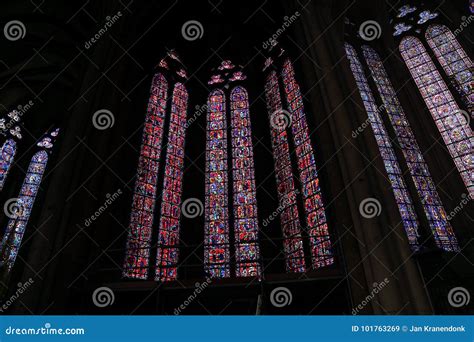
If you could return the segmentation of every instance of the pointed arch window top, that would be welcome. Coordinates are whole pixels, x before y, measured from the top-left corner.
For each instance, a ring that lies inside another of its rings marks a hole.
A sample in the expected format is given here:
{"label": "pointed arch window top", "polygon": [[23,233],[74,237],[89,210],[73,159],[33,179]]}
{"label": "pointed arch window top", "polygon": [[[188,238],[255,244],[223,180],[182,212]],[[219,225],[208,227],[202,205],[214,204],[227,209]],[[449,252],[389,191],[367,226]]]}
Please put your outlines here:
{"label": "pointed arch window top", "polygon": [[445,25],[430,25],[425,34],[426,39],[443,69],[450,78],[454,79],[455,85],[459,93],[463,96],[466,103],[470,108],[474,107],[474,91],[472,83],[473,77],[473,64],[471,60],[457,40],[454,34]]}
{"label": "pointed arch window top", "polygon": [[473,175],[474,167],[472,159],[472,131],[466,123],[466,119],[450,91],[420,40],[414,37],[410,36],[402,39],[399,49],[404,60],[433,118],[453,160],[467,188],[471,198],[474,196],[474,177]]}

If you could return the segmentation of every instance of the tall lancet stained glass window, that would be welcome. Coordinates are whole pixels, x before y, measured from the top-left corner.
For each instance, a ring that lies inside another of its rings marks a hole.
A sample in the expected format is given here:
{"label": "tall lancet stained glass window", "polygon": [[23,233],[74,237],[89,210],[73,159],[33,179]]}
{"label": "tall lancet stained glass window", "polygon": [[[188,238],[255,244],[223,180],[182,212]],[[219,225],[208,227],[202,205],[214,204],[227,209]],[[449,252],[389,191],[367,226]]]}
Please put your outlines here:
{"label": "tall lancet stained glass window", "polygon": [[254,163],[248,95],[246,90],[242,86],[237,86],[230,93],[231,113],[232,153],[233,183],[233,198],[235,254],[236,266],[236,276],[240,277],[253,276],[259,276],[261,273],[259,261],[258,227],[257,206]]}
{"label": "tall lancet stained glass window", "polygon": [[402,39],[400,43],[400,52],[436,124],[462,178],[466,186],[471,198],[474,197],[474,175],[473,144],[472,131],[460,108],[453,97],[448,88],[420,40],[414,37],[409,36]]}
{"label": "tall lancet stained glass window", "polygon": [[324,205],[320,188],[314,153],[310,138],[309,131],[300,88],[295,78],[293,67],[289,59],[286,59],[281,72],[286,99],[291,116],[291,130],[297,159],[297,163],[302,191],[302,195],[304,202],[304,209],[306,217],[306,225],[310,240],[310,245],[312,264],[313,268],[323,267],[334,263],[334,261]]}
{"label": "tall lancet stained glass window", "polygon": [[177,82],[173,91],[168,139],[166,155],[164,183],[163,190],[161,210],[160,225],[158,235],[158,244],[155,279],[163,281],[176,279],[177,276],[178,250],[180,227],[180,209],[182,190],[182,183],[184,164],[184,150],[186,127],[186,120],[188,93],[183,84]]}
{"label": "tall lancet stained glass window", "polygon": [[9,220],[1,243],[0,250],[2,254],[2,261],[9,272],[13,266],[19,251],[24,233],[35,201],[48,160],[48,155],[46,151],[42,150],[33,155],[18,197],[15,203],[10,203],[8,208],[10,220]]}
{"label": "tall lancet stained glass window", "polygon": [[419,249],[418,221],[412,199],[409,193],[405,182],[392,145],[388,134],[383,124],[379,111],[360,62],[355,49],[350,45],[345,43],[346,54],[350,63],[350,67],[352,71],[371,125],[386,171],[388,175],[407,237],[411,248],[415,251]]}
{"label": "tall lancet stained glass window", "polygon": [[126,277],[142,279],[146,279],[148,275],[152,228],[155,209],[158,175],[160,158],[162,147],[163,133],[166,110],[168,84],[165,78],[161,73],[157,73],[153,78],[150,97],[144,125],[140,155],[138,164],[137,175],[133,197],[130,223],[126,251],[126,256],[123,274]]}
{"label": "tall lancet stained glass window", "polygon": [[450,78],[454,80],[460,93],[472,111],[474,108],[474,96],[473,73],[473,66],[472,61],[468,56],[457,40],[452,32],[445,25],[430,25],[425,34],[426,39],[429,45],[434,52],[443,69]]}
{"label": "tall lancet stained glass window", "polygon": [[205,270],[210,276],[215,278],[230,277],[229,224],[228,201],[228,184],[227,135],[226,102],[224,92],[218,89],[211,92],[208,99],[207,126],[206,159],[206,183],[205,214],[204,259]]}
{"label": "tall lancet stained glass window", "polygon": [[429,170],[399,101],[396,93],[389,79],[379,55],[371,48],[363,45],[362,50],[373,79],[381,97],[386,111],[393,127],[399,144],[404,155],[409,170],[417,191],[437,246],[448,251],[453,251],[458,249],[458,245],[451,226],[447,218],[446,212],[440,199]]}
{"label": "tall lancet stained glass window", "polygon": [[265,92],[271,132],[271,141],[275,166],[275,170],[279,205],[281,209],[280,220],[283,236],[283,249],[285,254],[286,268],[287,272],[305,272],[306,268],[300,220],[296,201],[297,197],[292,169],[288,136],[282,121],[284,113],[282,108],[281,97],[278,82],[278,77],[275,71],[271,71],[266,80],[265,87]]}
{"label": "tall lancet stained glass window", "polygon": [[0,191],[3,189],[7,176],[13,162],[16,151],[16,142],[12,139],[7,139],[4,143],[1,149],[0,164]]}

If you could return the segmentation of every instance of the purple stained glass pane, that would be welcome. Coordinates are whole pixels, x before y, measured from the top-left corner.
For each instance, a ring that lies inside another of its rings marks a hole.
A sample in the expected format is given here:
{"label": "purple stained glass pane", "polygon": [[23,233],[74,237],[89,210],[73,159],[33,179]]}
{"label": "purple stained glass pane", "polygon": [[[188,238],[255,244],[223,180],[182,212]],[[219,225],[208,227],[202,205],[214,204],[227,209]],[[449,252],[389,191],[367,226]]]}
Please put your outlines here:
{"label": "purple stained glass pane", "polygon": [[145,279],[148,277],[149,260],[151,244],[151,238],[156,197],[159,162],[162,146],[164,123],[165,119],[168,83],[162,74],[158,73],[153,78],[148,106],[142,138],[142,143],[137,171],[137,178],[134,191],[132,203],[132,207],[123,273],[123,277]]}
{"label": "purple stained glass pane", "polygon": [[455,251],[459,249],[457,242],[450,223],[447,219],[446,212],[440,199],[429,170],[397,96],[392,84],[389,79],[379,55],[371,48],[367,46],[362,46],[363,53],[372,76],[383,102],[384,106],[394,130],[403,153],[411,176],[416,188],[424,209],[425,214],[438,247],[448,251]]}
{"label": "purple stained glass pane", "polygon": [[9,219],[0,247],[2,254],[2,262],[6,265],[8,272],[12,268],[18,254],[25,231],[41,182],[48,160],[48,154],[44,151],[38,151],[32,158],[30,163],[22,186],[18,197],[14,203],[10,203],[9,208]]}
{"label": "purple stained glass pane", "polygon": [[205,233],[204,238],[204,267],[207,274],[213,278],[222,278],[230,276],[229,228],[228,201],[228,185],[227,136],[227,126],[225,93],[221,90],[213,90],[209,96],[208,101],[207,124],[206,161]]}
{"label": "purple stained glass pane", "polygon": [[458,91],[468,105],[471,112],[474,108],[474,92],[473,69],[472,61],[461,46],[451,31],[445,25],[431,25],[427,30],[425,35],[428,43],[445,72],[454,82]]}
{"label": "purple stained glass pane", "polygon": [[381,118],[373,95],[355,49],[350,45],[345,43],[346,54],[350,63],[350,67],[353,74],[373,131],[375,136],[384,165],[391,185],[406,234],[411,248],[415,251],[419,249],[419,239],[418,229],[419,225],[412,199],[409,193],[406,185],[392,145],[388,134]]}
{"label": "purple stained glass pane", "polygon": [[304,204],[304,210],[306,217],[306,226],[310,239],[309,243],[311,252],[312,265],[314,269],[333,264],[334,260],[322,194],[320,188],[318,174],[312,145],[301,93],[300,88],[295,78],[293,67],[289,59],[284,62],[283,69],[281,73],[288,106],[291,117],[291,128],[293,140],[297,158],[297,162]]}
{"label": "purple stained glass pane", "polygon": [[[287,132],[276,124],[271,124],[271,139],[275,168],[279,206],[281,210],[280,219],[283,236],[283,247],[286,263],[286,270],[289,272],[306,272],[305,257],[301,232],[301,226],[297,206],[295,184],[292,171],[288,138]],[[276,72],[272,71],[267,77],[265,85],[265,92],[270,123],[275,122],[275,116],[280,114],[282,110],[281,97],[278,82],[278,78]]]}
{"label": "purple stained glass pane", "polygon": [[247,91],[242,87],[238,86],[233,89],[231,93],[232,154],[233,182],[233,199],[235,255],[236,265],[236,276],[240,277],[261,276],[260,253],[258,241],[258,222],[256,192],[254,162],[248,96]]}
{"label": "purple stained glass pane", "polygon": [[164,281],[176,280],[177,276],[177,269],[179,250],[180,219],[181,209],[182,181],[184,165],[184,150],[186,127],[186,119],[188,95],[187,91],[183,84],[177,83],[174,88],[172,99],[170,122],[166,155],[164,183],[162,197],[160,224],[158,234],[158,244],[155,276],[155,280]]}
{"label": "purple stained glass pane", "polygon": [[473,143],[472,131],[460,108],[448,88],[420,40],[414,37],[404,37],[400,43],[400,52],[433,118],[453,160],[466,186],[471,198],[474,197],[474,176]]}
{"label": "purple stained glass pane", "polygon": [[0,191],[3,189],[7,176],[13,162],[14,157],[16,152],[16,143],[13,139],[9,139],[5,141],[1,149],[0,162]]}

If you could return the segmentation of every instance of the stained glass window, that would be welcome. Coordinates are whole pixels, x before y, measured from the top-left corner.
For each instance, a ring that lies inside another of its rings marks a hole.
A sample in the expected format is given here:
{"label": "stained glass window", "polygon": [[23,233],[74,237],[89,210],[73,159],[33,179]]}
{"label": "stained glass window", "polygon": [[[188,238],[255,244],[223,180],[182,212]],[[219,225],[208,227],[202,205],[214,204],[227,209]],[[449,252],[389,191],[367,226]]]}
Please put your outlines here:
{"label": "stained glass window", "polygon": [[474,106],[473,65],[471,60],[467,55],[451,31],[445,25],[431,25],[427,30],[425,35],[429,45],[434,52],[439,62],[446,73],[450,78],[454,79],[461,95],[465,98],[466,102],[470,107]]}
{"label": "stained glass window", "polygon": [[16,143],[13,139],[9,139],[4,142],[1,150],[0,163],[0,191],[3,189],[5,182],[16,152]]}
{"label": "stained glass window", "polygon": [[335,263],[332,251],[326,216],[321,192],[313,148],[311,143],[300,88],[295,78],[293,67],[289,59],[284,62],[283,69],[281,73],[285,91],[286,99],[291,116],[291,129],[297,158],[297,162],[302,191],[302,195],[304,202],[304,209],[306,216],[306,226],[310,239],[310,244],[312,263],[313,267],[318,268]]}
{"label": "stained glass window", "polygon": [[126,277],[143,279],[147,279],[151,244],[151,238],[155,203],[156,199],[157,183],[160,156],[162,147],[163,131],[166,109],[168,83],[162,74],[158,73],[153,78],[150,97],[147,111],[142,139],[142,143],[138,166],[137,177],[133,198],[132,208],[123,274]]}
{"label": "stained glass window", "polygon": [[353,74],[373,131],[389,179],[402,220],[403,225],[407,235],[410,246],[413,250],[419,250],[418,231],[418,221],[410,194],[409,193],[406,185],[392,145],[388,134],[383,124],[379,111],[360,62],[357,56],[355,49],[349,44],[345,44],[346,54],[349,60],[351,69]]}
{"label": "stained glass window", "polygon": [[227,126],[225,93],[221,90],[213,90],[209,96],[208,101],[207,126],[206,159],[206,182],[205,215],[205,227],[204,246],[205,258],[204,263],[206,273],[215,278],[230,277],[229,232],[228,199],[228,186],[227,137]]}
{"label": "stained glass window", "polygon": [[429,224],[438,247],[448,251],[458,250],[457,242],[443,206],[426,163],[412,131],[396,93],[389,79],[379,55],[371,48],[363,45],[362,50],[372,76],[383,102],[385,111],[386,111],[393,127],[399,144],[404,155],[407,165],[421,201]]}
{"label": "stained glass window", "polygon": [[251,135],[251,125],[249,111],[248,93],[242,86],[236,86],[231,93],[231,117],[232,149],[233,187],[233,200],[236,269],[236,276],[240,277],[255,276],[259,276],[261,272],[259,261],[258,226],[257,207],[255,177],[252,140]]}
{"label": "stained glass window", "polygon": [[[279,203],[281,210],[280,218],[283,236],[283,247],[285,255],[286,265],[287,272],[306,272],[305,260],[301,230],[301,226],[297,206],[295,184],[292,171],[288,138],[286,130],[278,125],[271,124],[271,141],[273,152]],[[270,122],[275,122],[274,116],[282,114],[282,107],[276,71],[272,71],[267,77],[265,85],[265,91],[268,113]]]}
{"label": "stained glass window", "polygon": [[404,5],[398,9],[399,12],[397,16],[398,17],[400,18],[406,16],[406,15],[415,11],[416,11],[417,8],[416,7],[412,7],[409,5]]}
{"label": "stained glass window", "polygon": [[473,143],[472,138],[472,131],[444,81],[432,61],[420,40],[414,37],[404,37],[400,44],[400,52],[434,120],[466,186],[471,197],[474,197],[474,164],[472,152]]}
{"label": "stained glass window", "polygon": [[188,94],[182,83],[176,83],[173,92],[166,158],[160,222],[160,226],[158,234],[158,243],[155,280],[166,281],[176,279],[177,275],[178,251],[180,224],[180,209],[182,190],[182,184],[184,161],[184,150],[186,126],[186,118]]}
{"label": "stained glass window", "polygon": [[48,154],[44,151],[38,151],[32,158],[28,168],[27,173],[18,197],[14,203],[10,203],[9,210],[9,215],[10,219],[8,223],[1,243],[0,250],[2,253],[2,260],[8,271],[10,271],[16,259],[27,224],[33,207],[48,160]]}

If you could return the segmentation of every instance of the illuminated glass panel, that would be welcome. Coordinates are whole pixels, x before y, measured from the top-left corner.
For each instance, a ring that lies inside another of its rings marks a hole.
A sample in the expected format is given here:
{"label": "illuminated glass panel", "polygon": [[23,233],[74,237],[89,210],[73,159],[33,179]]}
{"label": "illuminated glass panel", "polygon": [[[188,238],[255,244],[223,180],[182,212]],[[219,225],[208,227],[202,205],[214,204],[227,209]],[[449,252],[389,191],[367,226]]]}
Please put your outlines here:
{"label": "illuminated glass panel", "polygon": [[334,263],[334,260],[325,211],[319,181],[313,148],[311,144],[308,127],[304,110],[302,97],[299,85],[296,81],[293,68],[291,62],[287,59],[284,63],[282,75],[286,98],[291,115],[291,129],[297,158],[297,162],[302,191],[302,195],[304,202],[304,208],[306,216],[306,226],[310,239],[310,246],[313,268],[323,267]]}
{"label": "illuminated glass panel", "polygon": [[440,199],[427,165],[408,122],[402,107],[398,100],[397,95],[389,79],[379,55],[371,47],[365,46],[362,49],[370,71],[384,104],[384,108],[388,115],[397,137],[398,142],[401,148],[408,166],[410,173],[420,198],[428,221],[437,245],[441,248],[448,251],[458,250],[458,245],[451,226],[447,218],[446,212]]}
{"label": "illuminated glass panel", "polygon": [[158,234],[157,264],[155,274],[155,279],[161,281],[167,281],[176,279],[179,248],[179,243],[182,185],[184,161],[184,151],[188,94],[183,84],[177,83],[174,88],[172,100],[171,111],[165,167],[165,172],[162,199],[160,222],[160,226]]}
{"label": "illuminated glass panel", "polygon": [[230,277],[229,230],[228,201],[228,188],[227,136],[227,131],[225,100],[225,96],[223,90],[214,90],[209,96],[208,100],[207,127],[206,158],[206,182],[204,251],[205,255],[204,263],[206,273],[211,277],[215,278]]}
{"label": "illuminated glass panel", "polygon": [[151,91],[144,127],[141,150],[138,165],[137,178],[133,198],[132,207],[123,276],[133,278],[146,279],[148,274],[149,261],[153,220],[156,197],[159,162],[162,147],[163,131],[165,117],[168,85],[166,80],[162,74],[158,73],[154,77],[152,82]]}
{"label": "illuminated glass panel", "polygon": [[467,55],[451,31],[445,25],[432,25],[427,30],[425,35],[429,45],[434,52],[439,62],[448,76],[454,79],[456,83],[460,93],[471,107],[474,105],[474,92],[473,69],[473,65],[471,60]]}
{"label": "illuminated glass panel", "polygon": [[5,182],[16,152],[16,142],[12,139],[8,139],[3,145],[1,150],[0,163],[0,191],[3,189]]}
{"label": "illuminated glass panel", "polygon": [[232,154],[233,180],[233,201],[235,246],[236,276],[241,277],[256,276],[260,276],[261,270],[259,259],[260,255],[258,240],[258,225],[256,191],[252,141],[251,134],[251,125],[249,111],[248,95],[246,90],[239,86],[233,89],[231,93]]}
{"label": "illuminated glass panel", "polygon": [[434,120],[450,153],[467,188],[471,198],[474,196],[474,168],[472,131],[449,90],[422,44],[420,40],[414,37],[404,37],[400,44],[400,52]]}
{"label": "illuminated glass panel", "polygon": [[[1,244],[0,249],[2,252],[2,261],[6,266],[7,270],[10,271],[16,259],[21,243],[41,182],[48,160],[47,152],[43,151],[39,151],[31,159],[26,176],[15,204],[15,211],[9,210],[10,214],[13,214],[8,223]],[[13,208],[13,205],[8,208]]]}
{"label": "illuminated glass panel", "polygon": [[[280,219],[283,236],[283,249],[285,254],[286,268],[287,272],[305,272],[306,268],[303,244],[303,240],[301,234],[301,227],[296,200],[296,194],[294,178],[291,169],[290,148],[288,142],[288,135],[286,131],[277,125],[270,124],[272,148],[275,165],[275,171],[279,205],[279,209],[281,210]],[[275,121],[274,116],[282,112],[282,108],[280,90],[278,83],[278,76],[274,70],[267,77],[265,84],[265,95],[267,102],[267,106],[270,123]]]}
{"label": "illuminated glass panel", "polygon": [[402,222],[407,235],[410,246],[413,250],[419,249],[418,232],[418,221],[411,197],[408,191],[392,145],[388,134],[380,117],[377,106],[367,80],[356,52],[354,48],[348,44],[345,44],[346,54],[350,62],[350,66],[370,122],[387,173],[389,178],[399,211],[402,218]]}

